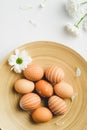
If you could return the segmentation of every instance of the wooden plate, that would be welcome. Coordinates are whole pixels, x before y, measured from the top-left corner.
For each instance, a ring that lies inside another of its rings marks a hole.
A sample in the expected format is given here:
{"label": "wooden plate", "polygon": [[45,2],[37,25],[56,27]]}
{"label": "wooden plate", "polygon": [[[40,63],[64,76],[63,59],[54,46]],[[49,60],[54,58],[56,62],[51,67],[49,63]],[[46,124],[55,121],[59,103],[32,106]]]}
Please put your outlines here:
{"label": "wooden plate", "polygon": [[[21,74],[17,74],[11,71],[7,61],[9,57],[14,51],[9,54],[2,62],[0,65],[0,128],[3,130],[51,130],[87,130],[87,65],[85,61],[81,56],[71,49],[63,45],[51,42],[46,42],[42,41],[44,42],[35,42],[27,44],[21,47],[19,47],[20,50],[24,50],[28,51],[33,60],[33,63],[37,63],[41,65],[44,68],[48,66],[48,65],[55,64],[64,69],[65,73],[65,78],[64,80],[71,84],[73,86],[74,92],[78,94],[76,98],[73,101],[69,100],[65,101],[67,102],[68,109],[66,114],[62,116],[59,116],[55,117],[50,121],[46,123],[42,123],[38,124],[33,123],[31,119],[30,112],[28,111],[26,112],[21,110],[18,105],[19,100],[21,95],[15,92],[13,88],[13,85],[15,81],[24,76]],[[76,77],[75,72],[75,70],[78,66],[81,70],[81,75],[80,77]]]}

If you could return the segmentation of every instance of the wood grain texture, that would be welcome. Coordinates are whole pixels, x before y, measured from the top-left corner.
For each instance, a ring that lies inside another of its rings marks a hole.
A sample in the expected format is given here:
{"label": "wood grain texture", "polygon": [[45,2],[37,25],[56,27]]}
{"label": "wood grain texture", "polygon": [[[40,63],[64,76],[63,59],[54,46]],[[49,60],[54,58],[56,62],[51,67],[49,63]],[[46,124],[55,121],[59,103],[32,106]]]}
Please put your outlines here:
{"label": "wood grain texture", "polygon": [[[11,52],[0,64],[0,128],[3,130],[47,130],[45,129],[54,130],[85,130],[87,127],[87,64],[86,62],[81,56],[71,49],[61,44],[52,42],[43,41],[35,42],[27,44],[18,48],[21,50],[24,50],[28,51],[33,60],[34,61],[31,62],[40,64],[44,69],[49,65],[56,65],[59,67],[63,68],[64,72],[65,72],[65,76],[64,80],[66,81],[73,86],[74,92],[78,93],[78,95],[74,100],[73,102],[69,100],[66,101],[68,108],[66,115],[54,117],[52,120],[46,123],[37,124],[33,123],[31,119],[30,112],[28,111],[26,112],[21,110],[18,105],[21,95],[15,92],[13,88],[13,85],[15,81],[24,76],[21,74],[17,74],[11,71],[7,61],[10,55],[14,53],[14,51]],[[75,70],[78,66],[81,70],[81,76],[76,78],[75,74]],[[63,125],[60,124],[62,123]]]}

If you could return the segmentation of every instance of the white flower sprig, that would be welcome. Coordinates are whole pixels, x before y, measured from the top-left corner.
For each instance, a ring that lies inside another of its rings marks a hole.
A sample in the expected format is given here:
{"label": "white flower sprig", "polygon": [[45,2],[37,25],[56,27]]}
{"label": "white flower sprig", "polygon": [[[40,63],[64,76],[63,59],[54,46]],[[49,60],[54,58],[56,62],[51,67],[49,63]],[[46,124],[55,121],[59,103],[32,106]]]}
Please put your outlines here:
{"label": "white flower sprig", "polygon": [[28,65],[32,62],[32,59],[29,55],[28,57],[28,53],[24,50],[20,52],[17,48],[15,51],[15,54],[13,54],[9,57],[8,62],[9,65],[11,66],[11,70],[13,70],[17,73],[21,73],[23,69],[24,70],[27,66]]}
{"label": "white flower sprig", "polygon": [[80,29],[78,28],[74,25],[70,23],[68,23],[65,27],[66,31],[72,35],[75,36],[79,36],[80,34]]}
{"label": "white flower sprig", "polygon": [[66,10],[69,16],[73,18],[81,17],[85,12],[85,11],[82,7],[82,5],[87,4],[87,1],[83,2],[79,3],[81,2],[78,2],[78,0],[67,0],[66,4],[65,5]]}
{"label": "white flower sprig", "polygon": [[[67,27],[65,28],[67,32],[68,32],[74,36],[76,36],[80,35],[80,31],[79,26],[81,22],[82,22],[85,17],[87,17],[87,12],[84,16],[83,14],[83,18],[82,16],[81,18],[77,23],[73,25],[74,24],[68,24],[64,27]],[[87,22],[84,26],[85,29],[87,29]]]}

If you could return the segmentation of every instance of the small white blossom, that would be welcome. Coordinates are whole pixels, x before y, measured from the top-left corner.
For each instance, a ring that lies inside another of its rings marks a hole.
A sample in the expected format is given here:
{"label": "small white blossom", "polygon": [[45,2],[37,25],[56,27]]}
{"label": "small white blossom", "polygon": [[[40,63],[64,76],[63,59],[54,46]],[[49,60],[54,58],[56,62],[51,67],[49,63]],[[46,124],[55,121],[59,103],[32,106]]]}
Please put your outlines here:
{"label": "small white blossom", "polygon": [[79,77],[81,75],[81,71],[80,68],[76,68],[76,72],[75,72],[77,77]]}
{"label": "small white blossom", "polygon": [[87,21],[86,19],[83,23],[83,28],[86,32],[87,30]]}
{"label": "small white blossom", "polygon": [[83,15],[84,11],[83,7],[82,9],[80,3],[76,0],[67,0],[67,2],[65,6],[67,12],[69,16],[74,17],[72,18],[76,18],[82,15]]}
{"label": "small white blossom", "polygon": [[16,51],[15,49],[15,54],[10,56],[8,60],[8,64],[13,67],[10,69],[13,70],[17,73],[21,73],[23,69],[24,70],[26,68],[28,64],[30,64],[32,60],[30,56],[28,56],[28,53],[24,50],[20,52],[19,52],[18,48]]}
{"label": "small white blossom", "polygon": [[79,36],[80,34],[80,29],[72,24],[71,25],[70,23],[65,26],[66,31],[74,36]]}

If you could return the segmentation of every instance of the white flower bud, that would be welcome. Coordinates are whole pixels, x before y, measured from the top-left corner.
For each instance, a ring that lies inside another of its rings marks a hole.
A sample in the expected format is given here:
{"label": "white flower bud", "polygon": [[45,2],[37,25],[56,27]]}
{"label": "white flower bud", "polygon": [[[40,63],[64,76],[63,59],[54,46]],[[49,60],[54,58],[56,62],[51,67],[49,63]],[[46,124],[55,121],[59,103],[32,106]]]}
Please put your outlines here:
{"label": "white flower bud", "polygon": [[65,26],[66,31],[74,36],[79,36],[80,34],[80,29],[72,24],[71,25],[70,23]]}

